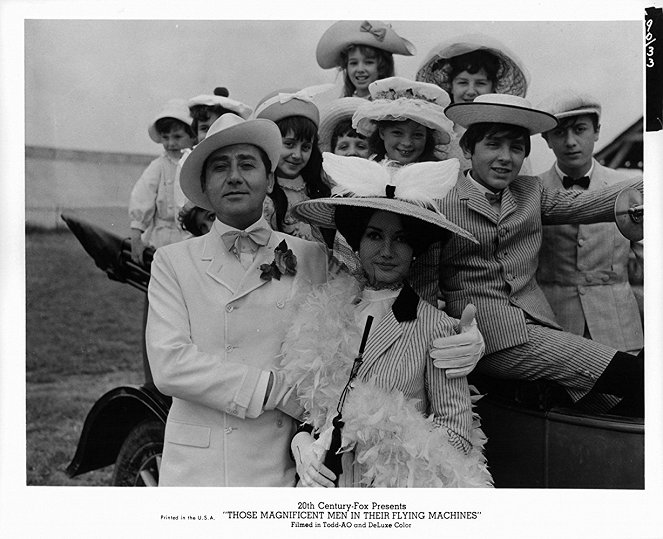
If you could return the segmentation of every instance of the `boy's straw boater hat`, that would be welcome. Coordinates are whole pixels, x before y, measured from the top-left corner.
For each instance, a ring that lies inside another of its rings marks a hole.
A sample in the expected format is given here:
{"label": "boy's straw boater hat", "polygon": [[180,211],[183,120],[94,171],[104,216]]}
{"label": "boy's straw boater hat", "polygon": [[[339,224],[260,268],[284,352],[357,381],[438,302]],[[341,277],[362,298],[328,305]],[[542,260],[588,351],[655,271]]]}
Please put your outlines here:
{"label": "boy's straw boater hat", "polygon": [[351,120],[353,115],[360,106],[366,103],[365,99],[351,96],[339,98],[327,103],[320,107],[320,113],[321,119],[318,131],[319,137],[319,146],[321,151],[326,151],[333,152],[331,145],[332,134],[338,123],[344,120]]}
{"label": "boy's straw boater hat", "polygon": [[460,164],[456,158],[443,161],[416,163],[397,168],[387,166],[377,162],[357,157],[347,157],[325,152],[323,156],[323,168],[332,183],[332,197],[313,199],[301,202],[293,206],[293,213],[302,220],[323,228],[335,228],[335,209],[339,206],[346,206],[387,211],[412,217],[452,232],[478,244],[472,234],[448,220],[438,209],[434,201],[443,198],[456,183]]}
{"label": "boy's straw boater hat", "polygon": [[364,45],[383,50],[390,53],[411,56],[416,53],[416,48],[410,41],[399,36],[390,25],[380,21],[338,21],[326,30],[318,43],[316,51],[316,58],[320,67],[324,69],[342,66],[342,52],[355,45]]}
{"label": "boy's straw boater hat", "polygon": [[436,84],[451,94],[451,82],[449,78],[450,67],[449,60],[460,55],[480,50],[493,54],[498,59],[499,67],[496,75],[497,83],[493,93],[504,93],[525,97],[528,86],[529,75],[525,67],[515,54],[498,41],[488,36],[477,34],[469,34],[451,39],[441,43],[432,49],[428,54],[418,70],[415,79]]}
{"label": "boy's straw boater hat", "polygon": [[437,144],[448,144],[453,132],[453,124],[444,113],[444,109],[450,102],[449,94],[436,85],[422,82],[414,81],[400,77],[391,77],[374,81],[368,86],[372,101],[365,101],[357,110],[353,116],[353,126],[360,133],[368,137],[376,130],[378,121],[398,121],[411,120],[435,131],[438,137]]}
{"label": "boy's straw boater hat", "polygon": [[152,121],[148,128],[148,133],[150,137],[154,142],[159,143],[162,141],[159,133],[156,128],[156,122],[162,119],[169,118],[177,119],[190,127],[192,118],[191,120],[186,100],[182,99],[170,99],[164,106],[157,116]]}
{"label": "boy's straw boater hat", "polygon": [[262,149],[270,160],[271,166],[270,172],[274,172],[278,163],[282,147],[281,133],[275,123],[270,120],[262,119],[246,120],[232,113],[226,113],[217,119],[210,127],[206,138],[193,149],[182,165],[180,176],[180,185],[184,194],[193,204],[208,210],[214,211],[206,194],[202,191],[201,180],[201,175],[205,161],[216,150],[229,146],[239,144],[249,144]]}
{"label": "boy's straw boater hat", "polygon": [[524,98],[517,96],[505,94],[485,94],[477,97],[473,102],[455,103],[446,108],[445,112],[450,120],[466,128],[477,123],[497,123],[514,125],[526,128],[531,135],[547,131],[556,127],[558,122],[554,116],[544,111],[532,108],[530,102]]}
{"label": "boy's straw boater hat", "polygon": [[236,114],[244,119],[248,119],[253,112],[252,108],[245,104],[223,95],[215,95],[203,94],[189,99],[188,104],[189,109],[199,105],[211,107],[219,106],[228,111]]}
{"label": "boy's straw boater hat", "polygon": [[272,92],[263,98],[259,103],[255,110],[254,117],[259,118],[268,119],[276,122],[286,117],[299,116],[305,117],[309,119],[318,127],[320,119],[319,110],[317,106],[314,102],[310,93],[306,90],[299,90],[285,89]]}
{"label": "boy's straw boater hat", "polygon": [[595,97],[587,93],[580,92],[572,89],[565,89],[552,94],[538,104],[538,108],[553,115],[559,120],[568,117],[589,114],[596,115],[599,121],[601,116],[601,104]]}

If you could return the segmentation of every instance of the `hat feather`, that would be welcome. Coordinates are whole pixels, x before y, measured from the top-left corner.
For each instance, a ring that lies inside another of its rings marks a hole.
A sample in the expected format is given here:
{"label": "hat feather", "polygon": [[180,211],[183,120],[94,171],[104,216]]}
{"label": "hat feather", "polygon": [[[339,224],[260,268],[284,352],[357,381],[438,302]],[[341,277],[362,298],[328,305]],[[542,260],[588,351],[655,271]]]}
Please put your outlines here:
{"label": "hat feather", "polygon": [[345,157],[326,152],[323,155],[323,168],[334,184],[333,195],[364,197],[386,197],[386,185],[394,186],[394,196],[399,199],[408,201],[421,205],[432,206],[435,199],[443,199],[456,182],[460,166],[458,159],[454,158],[437,162],[425,162],[396,167],[357,157]]}
{"label": "hat feather", "polygon": [[444,198],[456,183],[460,166],[459,159],[453,158],[443,161],[417,163],[397,168],[391,183],[395,186],[395,194],[397,198],[417,203],[427,203],[432,200]]}
{"label": "hat feather", "polygon": [[330,177],[334,184],[333,195],[370,196],[385,196],[386,185],[390,184],[391,175],[385,167],[376,162],[357,157],[347,157],[325,152],[323,156],[323,169]]}

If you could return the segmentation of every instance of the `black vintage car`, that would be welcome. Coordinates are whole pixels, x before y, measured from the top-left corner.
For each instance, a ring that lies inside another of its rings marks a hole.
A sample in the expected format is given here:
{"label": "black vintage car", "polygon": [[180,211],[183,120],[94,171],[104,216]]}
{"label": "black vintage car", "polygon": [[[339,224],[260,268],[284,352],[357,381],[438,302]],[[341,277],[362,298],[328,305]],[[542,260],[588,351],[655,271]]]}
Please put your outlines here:
{"label": "black vintage car", "polygon": [[[589,488],[644,489],[644,420],[606,415],[587,415],[571,410],[560,389],[550,384],[493,380],[473,373],[469,380],[484,396],[479,400],[478,410],[488,441],[486,448],[488,463],[497,488]],[[87,414],[75,454],[66,472],[71,477],[114,464],[112,484],[119,486],[157,486],[165,425],[171,399],[158,391],[153,382],[144,350],[142,359],[146,376],[143,384],[116,387],[100,397]],[[62,215],[64,220],[96,264],[110,279],[133,286],[143,294],[147,289],[152,251],[146,251],[146,267],[140,266],[131,261],[130,241],[70,215]]]}

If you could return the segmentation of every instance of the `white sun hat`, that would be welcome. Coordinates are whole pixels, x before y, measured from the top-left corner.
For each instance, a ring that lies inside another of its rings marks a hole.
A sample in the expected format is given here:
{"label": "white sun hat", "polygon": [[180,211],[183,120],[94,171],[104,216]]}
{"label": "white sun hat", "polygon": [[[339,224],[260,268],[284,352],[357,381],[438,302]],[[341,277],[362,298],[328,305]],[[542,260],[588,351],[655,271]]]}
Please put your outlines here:
{"label": "white sun hat", "polygon": [[191,119],[186,100],[182,99],[172,99],[167,102],[148,127],[148,133],[150,137],[154,142],[159,143],[162,141],[159,133],[156,128],[156,122],[165,118],[173,118],[183,122],[190,127],[192,119]]}
{"label": "white sun hat", "polygon": [[357,110],[353,116],[353,127],[360,133],[368,137],[376,130],[378,121],[398,121],[411,120],[435,131],[437,135],[437,144],[447,144],[451,139],[453,132],[453,123],[445,116],[444,108],[450,104],[450,98],[447,92],[436,85],[424,82],[414,81],[401,77],[391,77],[375,81],[369,85],[369,90],[372,100],[364,102]]}

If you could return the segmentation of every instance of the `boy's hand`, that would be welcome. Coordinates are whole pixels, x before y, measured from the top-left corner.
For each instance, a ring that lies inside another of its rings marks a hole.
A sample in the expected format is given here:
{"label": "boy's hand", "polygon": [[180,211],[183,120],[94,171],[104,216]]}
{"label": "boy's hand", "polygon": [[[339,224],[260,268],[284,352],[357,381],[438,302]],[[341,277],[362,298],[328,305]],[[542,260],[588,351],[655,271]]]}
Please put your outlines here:
{"label": "boy's hand", "polygon": [[468,303],[463,312],[457,330],[457,335],[446,337],[441,337],[434,340],[430,355],[436,367],[444,369],[446,377],[450,379],[467,376],[475,367],[485,350],[485,343],[475,321],[476,307]]}
{"label": "boy's hand", "polygon": [[143,242],[141,238],[142,231],[135,229],[131,229],[131,257],[133,261],[141,265],[144,265],[144,261],[143,256],[146,246]]}

